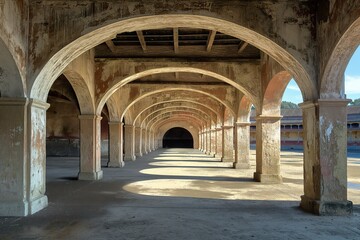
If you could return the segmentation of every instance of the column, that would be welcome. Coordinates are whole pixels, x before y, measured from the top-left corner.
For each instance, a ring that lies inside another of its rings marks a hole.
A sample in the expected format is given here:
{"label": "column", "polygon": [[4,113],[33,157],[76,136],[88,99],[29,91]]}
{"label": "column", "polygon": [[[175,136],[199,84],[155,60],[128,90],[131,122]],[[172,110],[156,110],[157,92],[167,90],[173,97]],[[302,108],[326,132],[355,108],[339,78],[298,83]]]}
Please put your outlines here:
{"label": "column", "polygon": [[280,175],[280,122],[281,116],[265,116],[261,115],[256,118],[256,171],[254,174],[254,179],[257,181],[267,183],[282,183],[282,178]]}
{"label": "column", "polygon": [[206,132],[206,144],[207,142],[206,147],[206,154],[210,155],[211,153],[211,131],[209,128]]}
{"label": "column", "polygon": [[215,128],[211,129],[211,156],[215,156],[216,154],[217,149],[217,145],[216,132],[217,132]]}
{"label": "column", "polygon": [[301,198],[301,207],[307,211],[322,215],[347,215],[352,213],[352,202],[347,200],[347,108],[348,100],[339,99],[329,100],[319,100],[317,104],[310,102],[301,104],[303,112],[304,155],[304,194]]}
{"label": "column", "polygon": [[206,142],[205,131],[203,130],[201,134],[202,140],[202,152],[204,152],[205,154],[206,150]]}
{"label": "column", "polygon": [[222,127],[218,127],[216,128],[217,132],[217,146],[216,157],[221,158],[223,157],[223,149],[222,144],[223,146],[222,141],[223,143],[222,138],[223,138],[222,136],[223,134]]}
{"label": "column", "polygon": [[225,162],[234,162],[234,158],[233,153],[234,149],[233,138],[233,126],[223,126],[223,136],[222,134],[223,144],[222,143],[223,152],[222,161]]}
{"label": "column", "polygon": [[124,167],[125,164],[123,160],[123,123],[121,122],[109,122],[109,161],[107,165],[109,167]]}
{"label": "column", "polygon": [[152,130],[151,132],[151,136],[150,134],[151,138],[151,143],[150,141],[152,151],[156,150],[155,149],[155,134]]}
{"label": "column", "polygon": [[101,117],[96,115],[79,115],[80,123],[80,171],[78,177],[79,180],[98,180],[102,178],[103,174],[101,167],[101,127],[100,123],[101,121]]}
{"label": "column", "polygon": [[147,139],[147,143],[146,148],[149,154],[152,150],[151,149],[151,131],[149,130],[147,130],[147,135],[146,133]]}
{"label": "column", "polygon": [[147,144],[147,135],[146,137],[147,132],[145,128],[144,130],[142,127],[142,154],[145,155],[143,154],[148,154],[147,147],[146,148]]}
{"label": "column", "polygon": [[234,168],[239,169],[249,169],[250,167],[250,122],[237,122],[235,125],[234,137],[235,141],[235,159]]}
{"label": "column", "polygon": [[142,131],[141,127],[135,127],[135,154],[137,157],[141,157],[142,155]]}
{"label": "column", "polygon": [[25,216],[35,213],[44,208],[48,205],[48,200],[45,194],[46,178],[46,114],[49,104],[37,100],[21,98],[16,99],[14,98],[2,98],[0,102],[0,139],[2,139],[0,146],[0,216]]}
{"label": "column", "polygon": [[135,127],[132,125],[125,125],[124,132],[125,130],[125,134],[124,143],[125,149],[124,160],[127,161],[133,161],[136,159],[135,152]]}

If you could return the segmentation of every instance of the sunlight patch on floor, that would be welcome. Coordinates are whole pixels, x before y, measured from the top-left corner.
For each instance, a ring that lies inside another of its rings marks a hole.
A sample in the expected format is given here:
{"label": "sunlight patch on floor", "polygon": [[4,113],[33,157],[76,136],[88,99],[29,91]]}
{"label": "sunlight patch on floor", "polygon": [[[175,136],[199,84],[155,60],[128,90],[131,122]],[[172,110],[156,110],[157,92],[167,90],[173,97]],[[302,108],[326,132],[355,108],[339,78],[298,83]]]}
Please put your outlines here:
{"label": "sunlight patch on floor", "polygon": [[[280,188],[278,184],[268,185],[252,182],[217,181],[199,180],[170,179],[159,179],[155,180],[150,180],[134,182],[124,186],[124,190],[134,193],[143,195],[156,196],[179,197],[205,198],[214,199],[237,200],[299,200],[299,195],[286,193],[288,192]],[[289,186],[293,188],[295,186]]]}

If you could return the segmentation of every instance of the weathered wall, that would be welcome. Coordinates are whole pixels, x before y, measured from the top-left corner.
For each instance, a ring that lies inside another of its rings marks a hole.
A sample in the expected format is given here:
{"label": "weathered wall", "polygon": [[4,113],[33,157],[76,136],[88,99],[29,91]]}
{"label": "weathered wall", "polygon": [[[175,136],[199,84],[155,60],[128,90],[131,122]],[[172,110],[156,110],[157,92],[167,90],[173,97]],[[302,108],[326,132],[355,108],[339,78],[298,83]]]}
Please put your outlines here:
{"label": "weathered wall", "polygon": [[1,18],[0,27],[0,97],[23,97],[26,92],[27,62],[27,41],[28,25],[27,27],[28,19],[28,5],[27,0],[16,0],[12,1],[4,0],[0,0],[0,14]]}

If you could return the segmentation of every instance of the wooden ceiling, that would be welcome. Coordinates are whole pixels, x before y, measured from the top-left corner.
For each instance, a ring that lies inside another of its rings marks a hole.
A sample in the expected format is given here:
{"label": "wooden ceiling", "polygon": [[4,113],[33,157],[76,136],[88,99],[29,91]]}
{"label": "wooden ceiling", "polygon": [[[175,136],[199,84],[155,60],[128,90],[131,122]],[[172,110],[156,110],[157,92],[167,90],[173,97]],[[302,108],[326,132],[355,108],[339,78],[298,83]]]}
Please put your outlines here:
{"label": "wooden ceiling", "polygon": [[211,30],[191,28],[169,28],[165,29],[156,29],[123,33],[117,34],[115,38],[97,46],[95,49],[95,56],[98,58],[132,58],[136,57],[140,58],[149,57],[165,57],[198,58],[226,58],[250,60],[260,58],[260,50],[249,44],[237,38],[218,32]]}

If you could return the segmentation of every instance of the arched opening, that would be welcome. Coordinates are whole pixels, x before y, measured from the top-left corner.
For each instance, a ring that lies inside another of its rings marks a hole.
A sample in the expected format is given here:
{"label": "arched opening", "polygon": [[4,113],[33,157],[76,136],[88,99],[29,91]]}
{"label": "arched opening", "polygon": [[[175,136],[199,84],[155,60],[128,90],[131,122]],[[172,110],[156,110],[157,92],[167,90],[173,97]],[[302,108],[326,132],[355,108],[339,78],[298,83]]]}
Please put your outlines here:
{"label": "arched opening", "polygon": [[163,148],[193,148],[194,144],[194,142],[193,138],[191,134],[188,130],[178,127],[176,127],[171,129],[166,132],[163,138]]}

